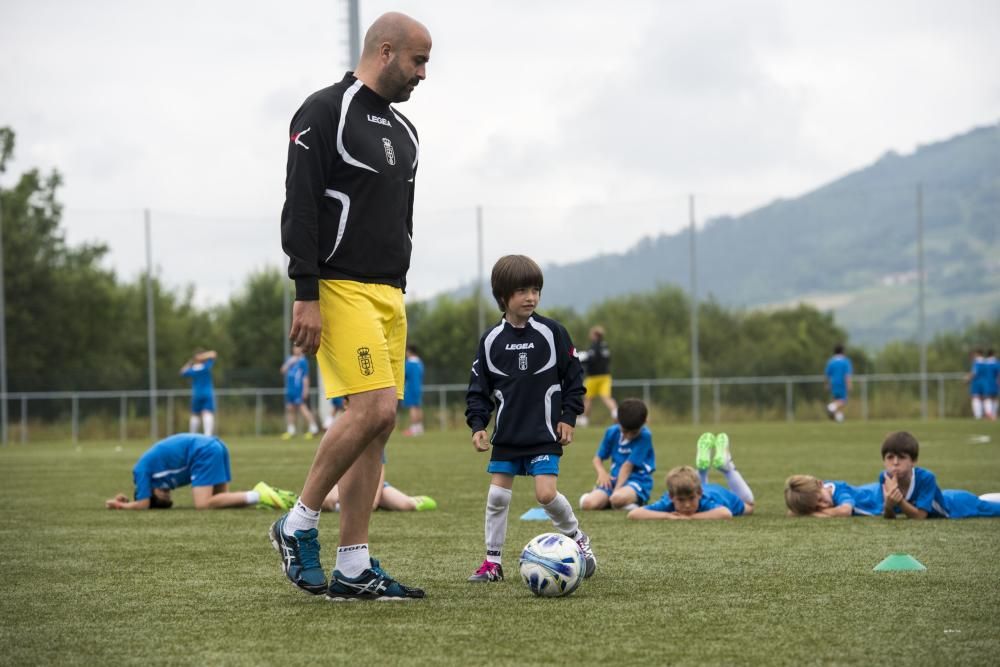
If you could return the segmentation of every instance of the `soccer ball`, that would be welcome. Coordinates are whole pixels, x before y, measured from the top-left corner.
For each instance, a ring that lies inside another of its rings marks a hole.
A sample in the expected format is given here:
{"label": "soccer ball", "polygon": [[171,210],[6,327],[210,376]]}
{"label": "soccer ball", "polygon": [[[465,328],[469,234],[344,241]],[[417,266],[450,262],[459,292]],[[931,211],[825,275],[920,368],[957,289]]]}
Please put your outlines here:
{"label": "soccer ball", "polygon": [[534,538],[525,546],[520,557],[519,564],[521,577],[530,590],[537,596],[548,597],[568,596],[575,591],[583,579],[586,568],[584,555],[574,540],[564,535],[556,533],[545,533]]}

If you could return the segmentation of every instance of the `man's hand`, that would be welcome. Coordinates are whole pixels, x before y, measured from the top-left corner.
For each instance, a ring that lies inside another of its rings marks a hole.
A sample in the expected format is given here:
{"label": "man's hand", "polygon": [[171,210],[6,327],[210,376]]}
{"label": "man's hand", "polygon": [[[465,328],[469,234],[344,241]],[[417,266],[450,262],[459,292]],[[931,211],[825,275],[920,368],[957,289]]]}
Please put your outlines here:
{"label": "man's hand", "polygon": [[319,305],[319,301],[295,301],[293,306],[291,327],[288,338],[295,344],[303,348],[305,354],[310,355],[315,354],[319,347],[322,328],[322,319]]}
{"label": "man's hand", "polygon": [[484,452],[488,450],[490,446],[489,438],[487,433],[484,429],[476,432],[472,436],[472,442],[476,450],[480,452]]}
{"label": "man's hand", "polygon": [[557,426],[557,432],[560,444],[566,446],[572,443],[574,427],[564,422],[559,422]]}

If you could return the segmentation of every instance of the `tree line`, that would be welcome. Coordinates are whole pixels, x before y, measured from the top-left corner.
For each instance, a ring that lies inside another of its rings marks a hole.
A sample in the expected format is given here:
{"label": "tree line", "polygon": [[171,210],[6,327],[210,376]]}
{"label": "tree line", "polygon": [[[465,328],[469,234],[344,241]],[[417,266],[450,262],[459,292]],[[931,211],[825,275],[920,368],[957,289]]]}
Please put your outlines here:
{"label": "tree line", "polygon": [[[194,286],[171,291],[154,275],[125,280],[101,264],[109,249],[101,242],[70,247],[60,226],[62,210],[57,194],[63,180],[57,171],[46,174],[30,168],[10,187],[0,187],[9,391],[142,389],[148,386],[146,323],[146,280],[152,280],[156,328],[158,385],[162,388],[185,387],[177,370],[197,346],[219,351],[216,379],[220,386],[278,386],[284,343],[283,295],[287,278],[276,268],[250,273],[240,290],[223,305],[201,309],[194,304]],[[819,374],[834,345],[844,342],[858,372],[916,372],[919,352],[914,342],[894,342],[875,352],[851,347],[847,332],[828,314],[806,305],[774,311],[748,311],[724,307],[710,300],[699,304],[699,368],[703,377]],[[587,330],[596,323],[604,326],[613,354],[613,374],[619,378],[682,378],[691,376],[690,302],[684,290],[663,284],[650,292],[611,298],[578,312],[568,308],[545,309],[544,291],[539,311],[564,323],[579,349],[588,347]],[[465,383],[479,336],[476,298],[440,298],[407,305],[411,342],[418,347],[427,369],[425,379],[429,383]],[[991,320],[969,325],[964,331],[939,335],[928,346],[928,368],[931,372],[966,370],[970,349],[1000,341],[1000,313]],[[14,155],[15,135],[11,128],[0,128],[0,177]],[[501,315],[491,300],[486,306],[496,319]]]}

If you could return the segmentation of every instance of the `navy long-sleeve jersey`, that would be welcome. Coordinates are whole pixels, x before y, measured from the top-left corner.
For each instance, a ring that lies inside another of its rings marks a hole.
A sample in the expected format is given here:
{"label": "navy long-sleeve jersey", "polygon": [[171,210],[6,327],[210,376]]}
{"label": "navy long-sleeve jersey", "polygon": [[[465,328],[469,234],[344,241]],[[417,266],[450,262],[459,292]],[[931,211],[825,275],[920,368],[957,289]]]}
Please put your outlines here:
{"label": "navy long-sleeve jersey", "polygon": [[297,300],[317,300],[319,292],[318,279],[343,279],[403,287],[410,263],[413,223],[414,180],[419,158],[418,136],[412,124],[380,96],[348,72],[341,82],[312,94],[302,105],[291,121],[286,180],[286,196],[281,223],[283,248],[289,257],[289,276],[295,280]]}
{"label": "navy long-sleeve jersey", "polygon": [[496,408],[496,422],[491,440],[494,460],[508,460],[519,457],[562,453],[562,446],[559,442],[557,426],[560,421],[575,427],[577,416],[582,413],[584,391],[581,366],[569,335],[565,328],[557,322],[535,313],[523,328],[516,328],[504,319],[481,336],[476,358],[473,363],[467,397],[466,422],[474,432],[486,429],[492,412]]}

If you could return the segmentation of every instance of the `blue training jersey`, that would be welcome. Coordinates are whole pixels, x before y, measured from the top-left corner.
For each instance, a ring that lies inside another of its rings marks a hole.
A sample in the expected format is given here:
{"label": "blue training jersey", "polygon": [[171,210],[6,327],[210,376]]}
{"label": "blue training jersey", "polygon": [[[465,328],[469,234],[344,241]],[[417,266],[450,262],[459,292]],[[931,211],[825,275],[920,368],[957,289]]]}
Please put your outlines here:
{"label": "blue training jersey", "polygon": [[872,483],[859,486],[854,486],[842,481],[824,481],[824,487],[830,488],[834,506],[836,507],[845,504],[852,505],[852,515],[872,516],[882,514],[883,496],[880,484]]}
{"label": "blue training jersey", "polygon": [[990,397],[996,397],[1000,388],[1000,383],[998,383],[998,375],[1000,375],[1000,362],[995,355],[984,359],[983,364],[982,381],[983,395]]}
{"label": "blue training jersey", "polygon": [[[914,467],[910,485],[905,495],[905,499],[911,504],[927,513],[929,518],[947,518],[949,515],[944,497],[937,483],[935,474],[929,470],[918,467]],[[879,476],[878,482],[880,489],[885,480],[886,472],[882,471]],[[896,514],[902,513],[898,506],[894,509]]]}
{"label": "blue training jersey", "polygon": [[[286,371],[285,380],[286,395],[291,396],[301,396],[303,389],[305,380],[308,376],[309,372],[309,363],[307,357],[301,356],[297,361],[293,361]],[[295,358],[290,356],[286,363]]]}
{"label": "blue training jersey", "polygon": [[829,380],[831,390],[835,393],[846,393],[847,387],[847,377],[853,373],[852,365],[849,359],[843,354],[837,354],[830,358],[825,369],[825,374]]}
{"label": "blue training jersey", "polygon": [[192,463],[198,450],[219,441],[214,437],[190,433],[183,433],[171,436],[156,443],[141,456],[133,468],[133,476],[135,488],[135,500],[142,500],[151,497],[153,488],[172,489],[192,484]]}
{"label": "blue training jersey", "polygon": [[[746,509],[742,500],[731,491],[721,486],[713,484],[704,484],[702,491],[702,495],[697,509],[697,513],[705,512],[718,507],[727,507],[734,517],[742,515]],[[666,491],[659,500],[645,508],[653,511],[664,512],[675,512],[676,508],[669,495]]]}
{"label": "blue training jersey", "polygon": [[597,449],[596,456],[603,461],[610,459],[612,463],[610,473],[612,479],[617,480],[621,466],[626,462],[632,462],[633,469],[630,479],[647,480],[656,469],[654,452],[651,433],[646,426],[642,427],[637,437],[633,440],[624,440],[621,426],[616,424],[607,429],[601,442]]}
{"label": "blue training jersey", "polygon": [[415,356],[408,356],[405,361],[404,370],[404,379],[405,389],[407,392],[420,391],[423,383],[424,371],[424,365],[421,359]]}
{"label": "blue training jersey", "polygon": [[195,397],[204,397],[213,395],[214,387],[211,369],[214,365],[216,359],[209,359],[193,364],[182,373],[182,376],[191,378],[192,382],[192,392]]}

